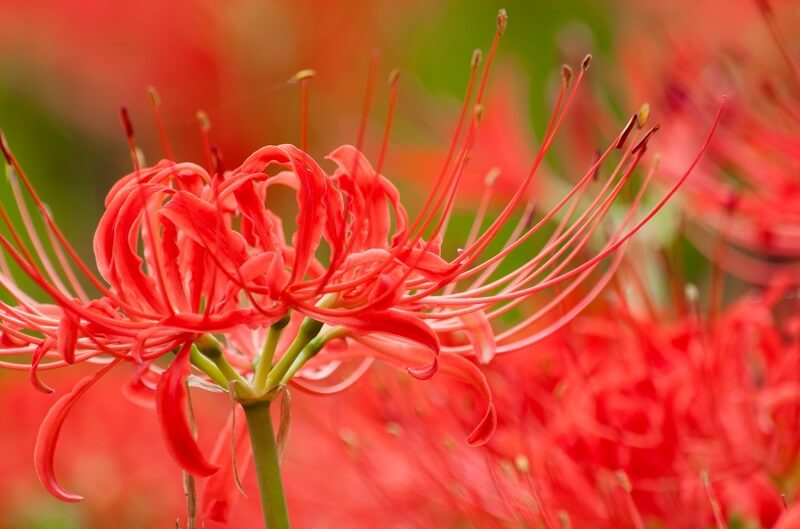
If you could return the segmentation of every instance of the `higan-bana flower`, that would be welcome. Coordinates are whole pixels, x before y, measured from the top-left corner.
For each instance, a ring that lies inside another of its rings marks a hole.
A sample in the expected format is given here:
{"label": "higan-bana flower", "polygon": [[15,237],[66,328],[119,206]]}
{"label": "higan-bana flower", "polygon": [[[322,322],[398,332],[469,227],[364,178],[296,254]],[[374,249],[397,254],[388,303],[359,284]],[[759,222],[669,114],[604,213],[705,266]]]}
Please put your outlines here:
{"label": "higan-bana flower", "polygon": [[[207,148],[208,167],[172,160],[165,141],[166,159],[149,166],[141,163],[127,111],[121,112],[135,168],[111,188],[93,240],[97,274],[72,249],[3,138],[8,178],[26,233],[19,233],[2,207],[6,230],[0,237],[6,257],[0,265],[0,283],[14,301],[0,303],[3,367],[29,370],[34,385],[47,391],[39,372],[81,362],[95,363],[101,367],[56,402],[43,423],[35,451],[36,469],[47,490],[66,502],[81,499],[63,488],[54,476],[53,461],[59,431],[72,405],[108,370],[124,362],[134,368],[133,391],[154,390],[157,412],[173,457],[188,473],[206,477],[218,470],[200,450],[186,417],[186,378],[191,372],[231,392],[241,404],[271,397],[287,383],[321,395],[340,390],[357,380],[376,358],[407,367],[410,375],[424,380],[440,370],[478,386],[487,398],[483,417],[467,439],[472,444],[486,443],[495,428],[496,418],[488,387],[472,358],[484,364],[500,353],[522,350],[564,325],[600,292],[619,263],[623,246],[679,188],[696,160],[651,211],[637,218],[644,185],[612,226],[603,222],[643,156],[656,127],[644,131],[644,120],[634,117],[556,206],[536,219],[527,189],[564,120],[589,65],[587,57],[574,80],[567,67],[549,126],[528,174],[500,176],[519,180],[516,193],[494,219],[479,209],[467,241],[455,255],[442,255],[441,245],[481,118],[488,73],[507,19],[501,11],[491,51],[481,73],[479,52],[473,56],[469,82],[448,150],[419,214],[410,217],[383,168],[398,89],[397,75],[391,75],[389,113],[381,147],[373,165],[362,151],[365,117],[355,146],[340,146],[327,155],[327,170],[300,147],[287,144],[260,148],[235,169],[224,170],[216,149]],[[551,294],[512,328],[498,331],[495,321],[541,292]],[[276,185],[296,192],[296,218],[283,218],[267,204]],[[18,286],[12,264],[36,283],[47,301],[39,301]],[[531,253],[529,240],[555,224],[538,253]],[[509,255],[525,255],[524,263],[509,271],[502,266]],[[365,107],[369,108],[378,61],[372,61]],[[311,72],[301,72],[295,78],[305,99]],[[604,230],[606,239],[592,254],[590,240]],[[575,288],[590,279],[594,285],[575,300]],[[44,223],[43,236],[36,227],[36,215]],[[84,289],[83,280],[92,284],[93,294]]]}

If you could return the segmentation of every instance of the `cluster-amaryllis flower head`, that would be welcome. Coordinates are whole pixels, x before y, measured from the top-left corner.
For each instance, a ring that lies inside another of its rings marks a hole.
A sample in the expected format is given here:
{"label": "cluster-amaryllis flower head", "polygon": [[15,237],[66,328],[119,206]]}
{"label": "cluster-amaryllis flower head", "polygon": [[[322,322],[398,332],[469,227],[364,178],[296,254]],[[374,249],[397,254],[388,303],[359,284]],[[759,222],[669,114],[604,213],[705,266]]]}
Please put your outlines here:
{"label": "cluster-amaryllis flower head", "polygon": [[[58,433],[70,406],[106,371],[120,362],[136,366],[131,391],[154,390],[155,402],[173,457],[190,473],[206,477],[218,469],[202,454],[186,417],[186,376],[191,372],[231,394],[244,406],[274,398],[288,383],[322,395],[343,389],[358,379],[376,358],[404,366],[414,378],[427,379],[439,369],[478,386],[488,398],[483,417],[468,439],[473,444],[486,443],[497,422],[486,382],[472,359],[487,363],[495,354],[521,350],[557,330],[589,304],[611,278],[626,243],[676,191],[697,160],[650,212],[638,213],[647,182],[622,206],[617,199],[645,154],[656,127],[645,129],[646,115],[634,116],[601,154],[586,163],[585,175],[548,211],[538,216],[527,188],[556,137],[590,63],[587,56],[575,78],[566,66],[553,116],[530,169],[507,204],[492,218],[483,204],[461,249],[448,256],[442,245],[463,174],[484,112],[483,97],[493,57],[506,26],[505,11],[500,12],[493,44],[481,71],[480,53],[474,53],[466,95],[449,146],[426,201],[416,215],[409,215],[384,168],[398,89],[398,74],[390,75],[387,125],[374,165],[362,151],[366,114],[354,146],[338,146],[321,163],[307,153],[305,127],[300,147],[287,144],[260,148],[237,167],[226,171],[218,151],[209,146],[207,120],[200,119],[208,151],[206,166],[175,162],[164,139],[165,159],[149,167],[141,160],[127,111],[121,112],[135,170],[111,188],[93,241],[98,275],[83,262],[60,231],[5,141],[2,145],[16,205],[27,235],[20,234],[3,208],[6,231],[0,242],[11,262],[38,285],[50,301],[38,302],[16,285],[15,270],[3,263],[0,280],[15,302],[0,304],[4,366],[29,369],[36,385],[45,388],[38,371],[87,360],[104,366],[57,402],[46,419],[36,450],[37,470],[48,489],[63,500],[80,499],[60,486],[53,475],[53,456]],[[513,327],[500,331],[497,321],[524,303],[535,308]],[[296,195],[296,214],[270,201],[281,185]],[[314,72],[302,71],[293,79],[301,88],[302,116],[307,114],[308,85]],[[47,237],[40,237],[21,188],[33,199]],[[372,61],[364,108],[369,109],[378,62]],[[80,275],[93,285],[94,294],[85,292]],[[585,291],[577,288],[589,280],[593,286]],[[158,99],[152,98],[158,123]],[[544,240],[534,252],[533,239]],[[604,222],[613,211],[615,223]]]}

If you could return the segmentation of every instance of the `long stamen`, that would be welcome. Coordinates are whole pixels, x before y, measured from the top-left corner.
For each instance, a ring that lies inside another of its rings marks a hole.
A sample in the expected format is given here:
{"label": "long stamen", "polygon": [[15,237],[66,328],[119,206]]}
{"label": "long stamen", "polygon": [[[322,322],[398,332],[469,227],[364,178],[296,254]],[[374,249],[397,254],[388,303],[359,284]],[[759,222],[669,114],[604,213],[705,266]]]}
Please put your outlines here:
{"label": "long stamen", "polygon": [[367,122],[371,106],[376,78],[377,76],[377,70],[380,54],[378,50],[374,50],[371,58],[365,93],[362,104],[362,108],[357,137],[356,142],[356,148],[359,152],[362,150],[367,127]]}
{"label": "long stamen", "polygon": [[142,232],[142,237],[149,249],[152,259],[152,272],[155,276],[161,293],[162,301],[171,315],[175,313],[168,292],[164,269],[161,264],[160,250],[158,246],[158,236],[152,216],[152,212],[148,205],[144,190],[144,180],[141,172],[138,151],[135,144],[133,127],[127,109],[123,106],[120,110],[121,121],[124,127],[134,166],[134,170],[137,176],[138,185],[136,186],[145,220],[146,232]]}
{"label": "long stamen", "polygon": [[160,111],[161,103],[161,99],[159,94],[155,88],[151,86],[147,90],[154,118],[165,158],[170,160],[174,160]]}
{"label": "long stamen", "polygon": [[17,174],[21,179],[28,193],[34,201],[47,225],[72,260],[87,278],[102,294],[110,299],[120,302],[122,308],[132,314],[141,315],[138,311],[134,310],[121,300],[106,287],[88,267],[70,244],[55,222],[47,207],[41,199],[21,166],[9,148],[4,134],[0,130],[0,149],[5,157],[8,164],[14,168]]}
{"label": "long stamen", "polygon": [[211,122],[209,116],[205,111],[199,110],[196,114],[196,118],[201,138],[202,146],[206,164],[206,168],[210,175],[215,174],[214,154],[211,145],[210,136]]}
{"label": "long stamen", "polygon": [[316,72],[311,69],[306,69],[295,74],[290,81],[290,82],[299,84],[300,92],[300,134],[301,138],[300,147],[304,152],[307,151],[308,143],[308,84],[310,79],[316,76]]}

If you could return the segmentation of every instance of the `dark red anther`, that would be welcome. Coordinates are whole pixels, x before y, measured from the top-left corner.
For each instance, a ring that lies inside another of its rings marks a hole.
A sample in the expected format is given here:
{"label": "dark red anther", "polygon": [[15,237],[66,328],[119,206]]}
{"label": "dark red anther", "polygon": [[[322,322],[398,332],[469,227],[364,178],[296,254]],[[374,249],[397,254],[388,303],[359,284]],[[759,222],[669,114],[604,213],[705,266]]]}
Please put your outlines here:
{"label": "dark red anther", "polygon": [[120,116],[121,122],[124,128],[127,139],[132,139],[134,135],[133,127],[130,118],[129,113],[126,107],[122,106],[120,109]]}
{"label": "dark red anther", "polygon": [[595,152],[593,163],[594,169],[592,175],[592,180],[596,182],[599,178],[600,161],[602,153],[598,148]]}
{"label": "dark red anther", "polygon": [[628,137],[634,126],[638,120],[638,114],[633,114],[629,121],[626,125],[616,145],[616,149],[621,149],[626,142]]}
{"label": "dark red anther", "polygon": [[652,135],[660,129],[660,125],[656,125],[650,129],[646,134],[637,144],[633,149],[631,154],[635,154],[641,150],[646,150],[647,144]]}
{"label": "dark red anther", "polygon": [[1,149],[8,165],[13,165],[13,158],[4,133],[0,130],[0,151]]}

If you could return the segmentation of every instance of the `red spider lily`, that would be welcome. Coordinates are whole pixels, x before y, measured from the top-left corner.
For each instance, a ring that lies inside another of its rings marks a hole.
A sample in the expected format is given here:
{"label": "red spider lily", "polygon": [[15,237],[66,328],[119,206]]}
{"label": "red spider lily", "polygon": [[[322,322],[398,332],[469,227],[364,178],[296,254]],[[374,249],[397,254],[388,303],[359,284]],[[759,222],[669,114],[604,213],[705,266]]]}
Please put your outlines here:
{"label": "red spider lily", "polygon": [[[0,243],[11,260],[51,299],[49,303],[37,302],[16,285],[12,270],[4,264],[0,280],[17,304],[0,304],[6,367],[29,369],[35,385],[46,390],[37,372],[83,361],[105,364],[59,400],[45,420],[36,451],[37,471],[48,490],[66,502],[81,499],[60,487],[53,473],[53,457],[58,433],[71,406],[108,370],[122,362],[137,366],[133,389],[155,389],[155,402],[172,456],[188,473],[206,477],[218,470],[199,449],[186,416],[185,379],[193,370],[232,394],[244,407],[273,400],[286,383],[322,395],[343,389],[359,378],[375,358],[406,366],[413,377],[427,379],[439,369],[476,386],[488,397],[482,420],[467,438],[471,445],[485,444],[494,430],[496,418],[486,382],[470,357],[487,364],[496,354],[522,350],[559,329],[592,301],[612,277],[627,241],[662,207],[684,181],[711,137],[686,172],[650,212],[636,217],[649,177],[611,227],[603,222],[643,157],[657,126],[645,132],[636,115],[555,207],[536,220],[527,190],[562,124],[589,65],[588,57],[573,83],[567,68],[553,116],[531,169],[503,210],[489,222],[481,210],[462,250],[448,258],[440,249],[484,111],[483,100],[488,74],[506,19],[502,11],[488,60],[479,77],[479,54],[474,55],[465,100],[447,153],[421,211],[411,220],[390,180],[382,173],[397,95],[397,75],[390,76],[390,105],[383,141],[374,167],[361,151],[366,115],[355,146],[343,145],[327,155],[334,168],[328,172],[305,152],[306,126],[302,125],[302,148],[287,144],[260,148],[235,169],[224,171],[217,152],[207,148],[208,168],[167,159],[149,167],[141,163],[126,110],[121,113],[135,169],[111,188],[94,238],[98,277],[69,245],[4,140],[3,147],[17,208],[30,239],[28,244],[2,209],[7,231]],[[277,184],[295,192],[297,213],[293,223],[267,204]],[[537,309],[511,328],[497,332],[494,321],[528,301]],[[39,238],[19,183],[28,191],[45,225],[48,245]],[[541,249],[531,256],[529,241],[554,224]],[[297,75],[305,115],[307,87],[312,71]],[[98,290],[98,296],[87,296],[77,278],[80,272]],[[609,233],[599,249],[591,253],[591,240],[603,228]],[[508,272],[505,261],[522,254],[525,262]],[[373,62],[364,108],[368,108],[377,62]],[[498,240],[504,227],[519,217],[506,242]],[[595,183],[601,163],[612,166],[605,178]],[[543,303],[533,296],[549,291],[555,293]],[[585,294],[577,294],[579,285],[594,282]]]}
{"label": "red spider lily", "polygon": [[[565,527],[663,527],[667,528],[726,527],[724,520],[738,520],[756,527],[773,527],[783,511],[781,495],[796,502],[797,490],[793,478],[800,446],[796,430],[800,407],[797,321],[780,318],[781,305],[796,305],[796,298],[785,299],[786,288],[776,283],[769,291],[743,299],[714,320],[704,320],[694,310],[675,322],[666,324],[633,314],[624,306],[609,307],[604,315],[578,318],[571,327],[522,356],[505,357],[486,369],[501,418],[495,437],[481,449],[468,449],[452,437],[475,411],[474,396],[452,385],[413,387],[389,373],[375,374],[332,406],[333,421],[304,434],[311,440],[324,436],[343,452],[325,457],[326,476],[361,476],[364,487],[330,487],[330,479],[304,491],[297,510],[312,510],[321,502],[337,503],[343,524],[364,528],[378,522],[385,527]],[[316,446],[321,454],[333,449]]]}
{"label": "red spider lily", "polygon": [[[727,241],[730,255],[726,260],[729,271],[751,282],[768,282],[779,270],[798,278],[797,258],[800,254],[797,172],[800,141],[800,108],[796,95],[800,82],[800,59],[790,44],[789,36],[796,32],[800,21],[787,2],[764,0],[730,4],[710,0],[690,3],[693,16],[674,20],[657,14],[666,37],[656,40],[650,24],[645,37],[634,27],[630,40],[636,46],[622,46],[626,52],[625,63],[634,93],[662,94],[654,104],[658,111],[670,115],[671,130],[661,144],[670,162],[663,167],[665,176],[680,175],[680,159],[690,155],[698,124],[710,112],[721,89],[730,94],[731,105],[708,157],[701,163],[687,187],[684,212],[695,227],[688,232],[692,239],[709,257],[719,251],[717,238]],[[723,9],[726,14],[726,24],[714,24]]]}

